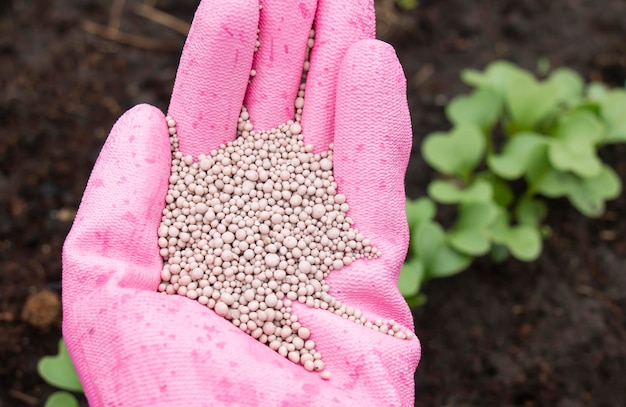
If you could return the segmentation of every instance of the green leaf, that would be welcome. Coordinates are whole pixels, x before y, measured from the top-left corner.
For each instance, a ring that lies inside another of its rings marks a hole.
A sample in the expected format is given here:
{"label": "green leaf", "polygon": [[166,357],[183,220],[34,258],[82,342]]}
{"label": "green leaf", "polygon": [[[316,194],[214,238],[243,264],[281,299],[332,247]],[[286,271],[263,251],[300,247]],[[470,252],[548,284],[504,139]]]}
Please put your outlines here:
{"label": "green leaf", "polygon": [[441,132],[429,134],[424,141],[422,147],[422,153],[425,159],[432,167],[445,174],[467,177],[480,161],[484,153],[485,147],[485,139],[481,132],[476,126],[468,125],[460,125],[446,133]]}
{"label": "green leaf", "polygon": [[407,297],[415,295],[420,291],[424,278],[425,271],[422,262],[418,259],[411,259],[404,263],[401,269],[398,281],[398,286],[400,291],[404,297]]}
{"label": "green leaf", "polygon": [[538,148],[545,145],[547,141],[545,136],[540,135],[536,133],[520,133],[513,136],[505,145],[501,154],[489,156],[487,159],[488,166],[497,175],[505,179],[511,180],[520,178],[528,170],[533,154],[537,153]]}
{"label": "green leaf", "polygon": [[615,90],[606,94],[604,98],[600,102],[600,113],[608,128],[607,134],[604,142],[609,143],[626,142],[626,92],[621,90]]}
{"label": "green leaf", "polygon": [[498,209],[496,205],[490,202],[486,203],[480,202],[462,204],[459,208],[458,218],[456,223],[448,235],[447,241],[452,248],[464,254],[472,256],[480,256],[488,253],[491,244],[490,235],[490,230],[491,224],[495,221],[498,214]]}
{"label": "green leaf", "polygon": [[485,88],[489,86],[489,81],[487,77],[483,72],[473,69],[466,69],[461,72],[461,77],[462,81],[471,86],[478,88]]}
{"label": "green leaf", "polygon": [[497,121],[502,109],[502,99],[493,91],[489,89],[479,89],[470,95],[464,96],[456,96],[446,107],[446,114],[449,120],[455,125],[468,124],[476,126],[486,133],[490,132],[493,126]]}
{"label": "green leaf", "polygon": [[572,174],[553,170],[549,170],[544,173],[535,185],[536,191],[547,197],[556,198],[566,196],[571,191],[577,187],[577,177]]}
{"label": "green leaf", "polygon": [[579,179],[576,185],[568,194],[568,198],[574,207],[575,207],[583,214],[590,217],[597,217],[603,214],[605,209],[605,201],[616,198],[621,192],[621,183],[620,179],[614,171],[609,166],[603,166],[599,175],[595,178]]}
{"label": "green leaf", "polygon": [[480,227],[491,224],[496,218],[500,209],[493,202],[470,202],[460,205],[457,220],[455,227],[460,227],[464,228],[471,227]]}
{"label": "green leaf", "polygon": [[550,142],[548,151],[548,155],[550,162],[555,169],[562,171],[570,171],[582,177],[588,178],[597,176],[601,170],[602,164],[599,158],[597,157],[595,144],[601,140],[604,132],[604,128],[601,122],[591,113],[587,111],[576,111],[566,115],[560,120],[555,136]]}
{"label": "green leaf", "polygon": [[482,89],[490,89],[503,98],[505,97],[511,78],[519,76],[531,76],[526,72],[515,65],[507,61],[495,61],[490,63],[484,72],[469,69],[462,72],[461,77],[464,82],[472,86]]}
{"label": "green leaf", "polygon": [[505,246],[508,251],[516,258],[523,261],[533,261],[540,255],[542,246],[542,239],[539,227],[528,225],[524,225],[510,226],[507,213],[503,210],[500,210],[495,221],[490,231],[494,243]]}
{"label": "green leaf", "polygon": [[553,233],[552,229],[547,225],[541,225],[540,228],[540,234],[543,240],[544,239],[545,240],[551,237]]}
{"label": "green leaf", "polygon": [[428,270],[427,278],[438,278],[449,277],[459,273],[466,269],[471,263],[473,259],[470,257],[458,252],[444,243],[433,258]]}
{"label": "green leaf", "polygon": [[58,346],[58,354],[54,356],[45,356],[39,360],[37,368],[40,375],[47,383],[58,388],[66,390],[81,392],[83,391],[82,386],[75,371],[74,366],[65,346],[65,342],[61,339]]}
{"label": "green leaf", "polygon": [[489,231],[491,236],[492,242],[496,244],[506,245],[506,236],[508,232],[509,226],[509,216],[507,211],[503,208],[497,208],[496,219],[492,223]]}
{"label": "green leaf", "polygon": [[435,180],[428,185],[428,194],[435,200],[444,204],[452,204],[464,202],[487,202],[492,200],[493,192],[491,184],[483,180],[478,180],[465,189],[461,189],[459,185],[449,180]]}
{"label": "green leaf", "polygon": [[396,5],[402,10],[409,11],[407,10],[412,10],[418,7],[419,5],[419,0],[395,0]]}
{"label": "green leaf", "polygon": [[563,103],[567,106],[572,106],[579,102],[583,96],[584,82],[582,78],[573,70],[565,68],[561,68],[554,71],[546,81],[553,84],[557,92],[557,98],[560,103]]}
{"label": "green leaf", "polygon": [[501,263],[508,259],[510,253],[506,246],[501,244],[494,244],[491,249],[490,254],[491,259],[496,263]]}
{"label": "green leaf", "polygon": [[420,293],[412,296],[406,297],[405,298],[405,299],[408,305],[411,309],[414,309],[422,306],[427,302],[427,298],[424,294]]}
{"label": "green leaf", "polygon": [[414,250],[420,258],[424,266],[425,272],[425,279],[444,277],[450,276],[459,273],[469,266],[473,258],[464,255],[458,252],[447,245],[445,241],[445,233],[440,225],[434,222],[430,221],[420,225],[416,231],[414,239],[411,239],[411,244],[415,245]]}
{"label": "green leaf", "polygon": [[418,226],[410,240],[411,249],[421,260],[427,272],[436,254],[444,243],[444,239],[445,233],[442,227],[437,223],[433,221],[425,221]]}
{"label": "green leaf", "polygon": [[548,160],[547,146],[542,148],[539,148],[532,153],[529,158],[528,170],[526,174],[526,180],[534,191],[548,197],[555,198],[565,196],[573,189],[577,187],[578,183],[578,177],[570,173],[554,170]]}
{"label": "green leaf", "polygon": [[423,197],[416,200],[408,199],[406,201],[406,210],[407,220],[410,228],[413,228],[420,224],[421,222],[433,219],[436,213],[436,207],[434,203],[428,198]]}
{"label": "green leaf", "polygon": [[476,227],[478,228],[461,228],[450,231],[448,235],[448,242],[452,248],[453,248],[464,254],[476,257],[477,256],[481,256],[488,253],[491,245],[490,243],[489,234],[485,229]]}
{"label": "green leaf", "polygon": [[600,101],[607,96],[609,92],[609,88],[605,84],[601,83],[597,83],[593,82],[595,83],[590,83],[587,87],[586,93],[588,98],[593,101]]}
{"label": "green leaf", "polygon": [[78,401],[75,396],[67,392],[62,391],[58,391],[49,396],[46,402],[44,407],[78,407],[79,405]]}
{"label": "green leaf", "polygon": [[510,114],[510,118],[514,128],[518,131],[529,131],[539,124],[540,121],[556,111],[558,103],[558,92],[556,84],[548,82],[540,83],[535,78],[530,75],[514,75],[509,81],[505,98],[507,109]]}
{"label": "green leaf", "polygon": [[427,188],[428,195],[433,199],[438,202],[445,204],[449,204],[458,203],[461,197],[465,191],[460,188],[454,181],[446,180],[435,180],[430,183]]}
{"label": "green leaf", "polygon": [[536,71],[539,76],[546,76],[549,72],[551,68],[551,64],[549,59],[546,57],[542,57],[538,59],[536,66]]}
{"label": "green leaf", "polygon": [[506,246],[514,257],[520,260],[529,262],[537,259],[541,253],[542,247],[542,239],[538,228],[528,225],[519,225],[509,229],[506,240]]}
{"label": "green leaf", "polygon": [[544,220],[547,215],[547,207],[544,201],[538,200],[531,200],[522,203],[516,207],[515,212],[515,216],[518,223],[521,224],[533,226],[537,226]]}
{"label": "green leaf", "polygon": [[479,174],[477,178],[481,180],[490,184],[493,192],[492,200],[498,205],[502,207],[508,207],[514,199],[513,193],[508,183],[499,178],[496,174],[488,171]]}

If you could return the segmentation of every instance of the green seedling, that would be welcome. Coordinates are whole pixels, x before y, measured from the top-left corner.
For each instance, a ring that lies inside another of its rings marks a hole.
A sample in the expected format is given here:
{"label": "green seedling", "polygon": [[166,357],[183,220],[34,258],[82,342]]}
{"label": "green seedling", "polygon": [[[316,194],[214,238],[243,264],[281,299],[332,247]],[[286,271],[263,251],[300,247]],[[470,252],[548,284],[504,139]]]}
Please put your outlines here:
{"label": "green seedling", "polygon": [[[504,261],[510,256],[522,261],[532,261],[540,257],[543,239],[549,235],[549,227],[543,224],[549,209],[544,198],[565,198],[585,216],[596,217],[603,215],[606,201],[616,198],[622,190],[621,181],[615,172],[599,158],[598,149],[609,144],[626,142],[626,91],[622,89],[608,89],[605,85],[592,83],[586,85],[579,75],[568,69],[557,69],[542,80],[509,62],[498,61],[489,65],[484,71],[464,70],[461,78],[474,89],[472,93],[455,97],[446,107],[445,112],[453,127],[448,131],[429,134],[422,144],[423,159],[440,174],[428,185],[428,197],[406,203],[411,239],[409,253],[399,278],[399,288],[411,305],[420,305],[425,299],[419,290],[428,279],[453,275],[466,269],[476,257],[490,255],[495,261]],[[453,205],[456,215],[451,227],[446,230],[436,221],[437,205]]]}
{"label": "green seedling", "polygon": [[419,5],[419,0],[395,0],[395,3],[398,8],[405,11],[412,10],[416,9]]}
{"label": "green seedling", "polygon": [[57,391],[48,397],[44,407],[78,407],[79,405],[78,401],[74,395],[68,392],[64,391]]}
{"label": "green seedling", "polygon": [[45,356],[40,359],[37,367],[39,375],[50,385],[66,391],[58,391],[52,394],[46,402],[45,407],[71,407],[79,405],[75,396],[67,391],[78,392],[82,392],[83,388],[77,375],[63,339],[60,339],[58,347],[58,354],[53,356]]}

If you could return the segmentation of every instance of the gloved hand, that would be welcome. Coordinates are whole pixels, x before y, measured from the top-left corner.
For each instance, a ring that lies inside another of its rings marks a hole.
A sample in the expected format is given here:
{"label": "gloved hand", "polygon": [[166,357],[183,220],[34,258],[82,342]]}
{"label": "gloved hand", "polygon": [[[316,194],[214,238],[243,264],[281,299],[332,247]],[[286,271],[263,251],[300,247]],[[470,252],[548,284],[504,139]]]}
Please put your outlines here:
{"label": "gloved hand", "polygon": [[[162,263],[156,241],[170,173],[171,159],[167,125],[163,114],[153,106],[141,105],[126,112],[114,126],[94,168],[71,231],[64,246],[63,267],[64,337],[91,406],[288,406],[308,405],[413,406],[413,374],[421,353],[418,340],[403,340],[373,331],[331,313],[294,302],[293,312],[310,331],[332,377],[327,381],[293,363],[246,334],[207,307],[182,296],[157,293]],[[302,122],[304,141],[320,152],[334,142],[334,173],[340,193],[346,195],[355,225],[382,253],[377,259],[361,259],[327,276],[330,293],[341,302],[361,309],[369,319],[393,319],[412,331],[411,313],[395,285],[408,243],[403,182],[411,144],[411,129],[403,74],[392,47],[374,39],[373,1],[367,0],[266,0],[260,13],[258,0],[206,0],[200,4],[182,55],[168,114],[176,119],[181,152],[197,157],[234,138],[241,105],[246,105],[256,129],[271,128],[292,118],[310,28],[313,24],[317,33],[311,57]],[[258,27],[260,31],[260,50],[253,54]],[[250,69],[258,73],[248,85]]]}

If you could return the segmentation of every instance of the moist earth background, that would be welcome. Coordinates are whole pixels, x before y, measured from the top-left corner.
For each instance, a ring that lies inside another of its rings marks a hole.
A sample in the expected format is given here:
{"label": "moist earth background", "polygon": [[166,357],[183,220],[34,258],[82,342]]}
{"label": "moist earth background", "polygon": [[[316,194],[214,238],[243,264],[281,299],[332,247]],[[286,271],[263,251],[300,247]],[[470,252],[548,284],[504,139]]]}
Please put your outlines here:
{"label": "moist earth background", "polygon": [[[158,40],[158,49],[149,50],[110,41],[84,31],[85,21],[107,24],[111,2],[103,0],[7,0],[0,3],[0,239],[0,406],[40,406],[54,390],[39,378],[35,365],[42,356],[55,353],[60,333],[60,314],[47,315],[52,307],[40,293],[47,290],[60,299],[61,250],[92,167],[112,125],[123,112],[137,103],[151,103],[166,111],[184,37],[134,12],[141,0],[126,0],[121,19],[122,31]],[[528,264],[510,260],[500,265],[481,258],[467,271],[455,277],[429,282],[424,289],[429,301],[414,312],[416,331],[423,343],[422,360],[416,372],[416,406],[626,406],[626,237],[626,194],[608,204],[606,214],[598,219],[587,219],[562,200],[551,200],[548,223],[553,232],[540,259]],[[575,68],[587,80],[602,81],[612,86],[625,86],[626,71],[626,2],[620,0],[585,2],[578,0],[507,0],[501,1],[423,0],[419,8],[404,13],[394,9],[392,0],[379,0],[378,35],[395,46],[407,77],[415,140],[406,179],[407,196],[422,197],[433,174],[419,156],[420,142],[430,132],[449,128],[442,111],[447,100],[468,89],[458,78],[463,68],[478,68],[503,57],[534,71],[538,63]],[[189,23],[198,1],[157,0],[156,7]],[[626,146],[611,146],[601,149],[601,156],[626,181]],[[450,213],[444,212],[442,222],[450,222]]]}

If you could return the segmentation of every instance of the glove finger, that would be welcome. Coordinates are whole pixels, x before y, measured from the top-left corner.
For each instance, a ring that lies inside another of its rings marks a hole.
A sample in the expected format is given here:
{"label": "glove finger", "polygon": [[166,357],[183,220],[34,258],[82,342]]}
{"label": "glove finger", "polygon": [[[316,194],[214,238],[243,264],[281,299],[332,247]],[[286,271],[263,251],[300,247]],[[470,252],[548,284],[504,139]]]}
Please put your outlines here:
{"label": "glove finger", "polygon": [[311,53],[310,60],[311,66],[307,79],[305,101],[302,118],[303,136],[306,144],[312,144],[317,152],[326,150],[333,139],[335,128],[335,109],[337,78],[341,62],[350,45],[362,39],[373,39],[375,35],[375,25],[374,4],[373,0],[357,0],[349,1],[319,0],[314,25],[316,34],[315,45]]}
{"label": "glove finger", "polygon": [[245,105],[249,111],[252,122],[259,129],[269,129],[294,118],[294,105],[302,75],[302,69],[307,46],[307,42],[315,13],[316,0],[304,0],[297,3],[281,0],[265,0],[260,3],[264,6],[260,12],[259,35],[260,47],[256,53],[253,66],[257,74],[251,79],[245,101]]}
{"label": "glove finger", "polygon": [[248,82],[252,61],[258,23],[258,0],[231,0],[226,2],[219,0],[203,0],[197,10],[181,57],[168,112],[177,122],[177,129],[180,150],[185,154],[198,155],[207,153],[221,144],[235,139],[237,122]]}
{"label": "glove finger", "polygon": [[155,290],[160,282],[159,270],[162,264],[157,245],[157,233],[168,185],[171,157],[167,126],[164,116],[157,108],[147,105],[139,105],[126,112],[115,124],[98,158],[89,180],[72,228],[65,242],[63,252],[63,296],[71,302],[74,296],[92,295],[95,290],[113,278],[120,284],[137,288]]}
{"label": "glove finger", "polygon": [[408,230],[405,213],[404,177],[410,153],[412,137],[410,118],[406,97],[405,78],[392,46],[376,40],[362,40],[349,49],[341,66],[338,83],[333,169],[339,192],[344,194],[350,207],[348,214],[354,222],[354,226],[380,250],[380,257],[372,260],[361,260],[348,267],[330,274],[328,280],[331,290],[341,290],[337,297],[354,306],[362,307],[363,311],[383,310],[392,318],[408,326],[412,324],[410,313],[397,288],[398,273],[405,258],[408,241]]}

